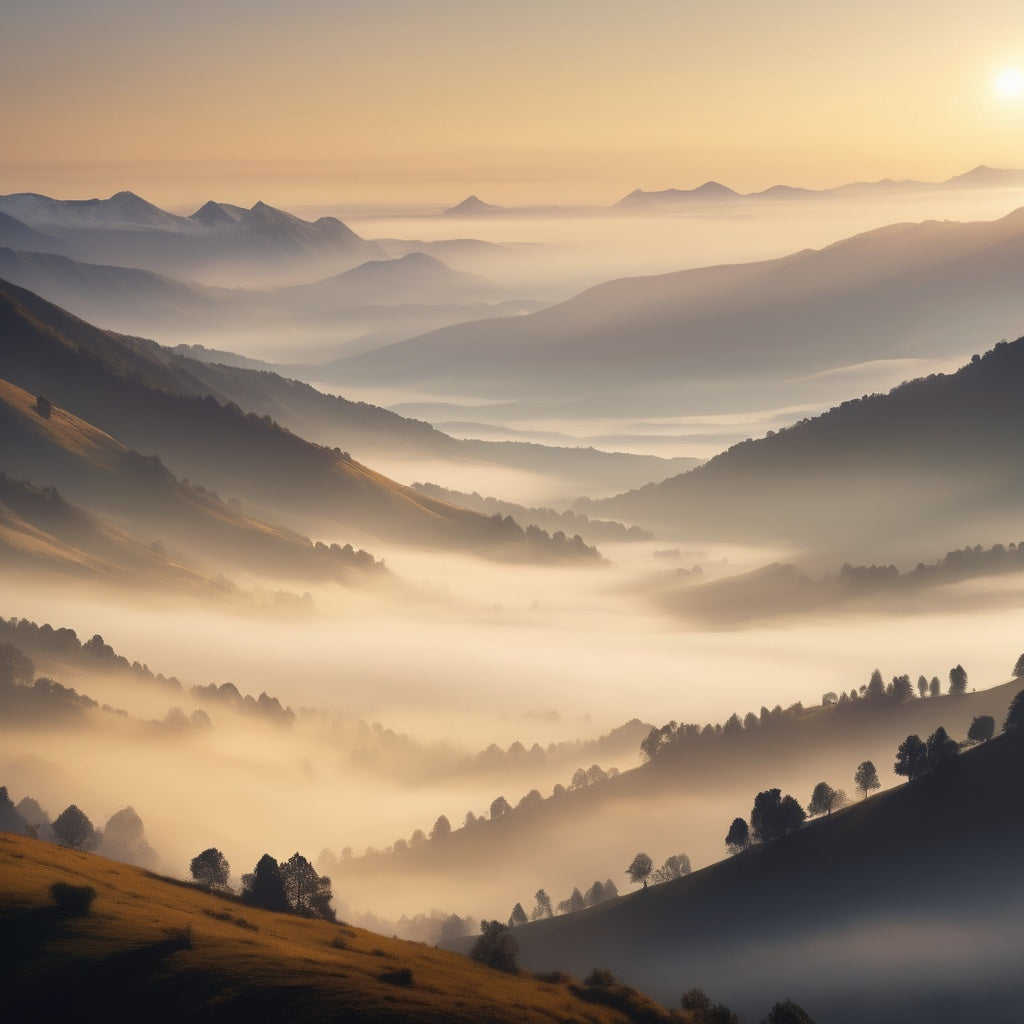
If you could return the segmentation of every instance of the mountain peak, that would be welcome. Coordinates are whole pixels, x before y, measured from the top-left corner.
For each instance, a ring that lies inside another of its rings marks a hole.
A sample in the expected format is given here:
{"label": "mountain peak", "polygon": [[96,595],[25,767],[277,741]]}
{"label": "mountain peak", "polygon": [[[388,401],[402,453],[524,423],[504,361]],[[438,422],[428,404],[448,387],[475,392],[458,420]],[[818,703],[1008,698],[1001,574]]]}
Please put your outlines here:
{"label": "mountain peak", "polygon": [[482,213],[487,213],[500,211],[505,209],[504,207],[484,202],[475,194],[468,197],[455,206],[444,211],[444,215],[472,215]]}

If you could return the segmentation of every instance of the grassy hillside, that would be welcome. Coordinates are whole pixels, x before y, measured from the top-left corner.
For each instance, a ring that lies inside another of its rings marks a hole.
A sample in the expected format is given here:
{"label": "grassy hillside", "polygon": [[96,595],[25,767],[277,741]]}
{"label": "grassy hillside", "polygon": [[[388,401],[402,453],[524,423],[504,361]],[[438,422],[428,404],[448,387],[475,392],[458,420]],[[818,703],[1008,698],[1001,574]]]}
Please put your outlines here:
{"label": "grassy hillside", "polygon": [[[0,975],[0,996],[8,1019],[148,1020],[287,1021],[447,1022],[510,1024],[616,1024],[630,1019],[620,1012],[576,998],[567,985],[511,975],[482,967],[462,956],[344,926],[262,911],[103,858],[0,832],[0,953],[6,968]],[[54,882],[91,887],[98,893],[87,917],[61,917],[48,891]],[[647,1020],[669,1019],[649,1003]],[[411,983],[402,984],[402,970],[411,971]]]}

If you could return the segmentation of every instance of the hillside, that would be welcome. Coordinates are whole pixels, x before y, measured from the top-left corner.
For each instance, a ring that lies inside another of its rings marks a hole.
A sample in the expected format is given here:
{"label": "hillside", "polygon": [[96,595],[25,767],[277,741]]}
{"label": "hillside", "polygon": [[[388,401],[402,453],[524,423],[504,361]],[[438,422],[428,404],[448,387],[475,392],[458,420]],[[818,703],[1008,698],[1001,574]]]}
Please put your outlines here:
{"label": "hillside", "polygon": [[662,411],[694,413],[744,410],[820,401],[823,394],[837,396],[843,381],[817,375],[878,360],[931,359],[961,356],[979,341],[1015,336],[1024,322],[1024,299],[1017,284],[1024,246],[1024,212],[1019,210],[995,222],[895,224],[841,241],[817,251],[802,251],[780,259],[612,281],[590,289],[568,301],[527,316],[456,325],[348,359],[349,380],[413,384],[440,393],[463,393],[502,399],[585,400],[594,409]]}
{"label": "hillside", "polygon": [[1024,903],[1019,867],[1024,840],[1024,821],[1016,810],[1024,805],[1024,743],[1000,736],[915,781],[808,824],[765,847],[753,849],[687,876],[582,912],[517,928],[523,963],[538,971],[558,963],[573,972],[598,963],[663,1000],[696,983],[749,1018],[779,986],[797,996],[814,1018],[836,1024],[919,1022],[958,1024],[966,1019],[1009,1023],[1020,1016],[1019,966],[1024,946],[1018,918]]}
{"label": "hillside", "polygon": [[[90,397],[80,393],[77,370],[69,370],[64,381],[61,363],[46,356],[47,348],[35,336],[39,325],[60,337],[62,346],[95,356],[109,371],[159,390],[192,397],[209,395],[222,404],[233,403],[248,412],[270,417],[294,433],[329,447],[338,447],[368,461],[429,457],[466,464],[494,465],[546,474],[574,488],[566,495],[612,493],[691,468],[699,460],[687,458],[668,459],[583,448],[552,447],[528,443],[457,440],[420,421],[408,419],[380,407],[322,393],[307,384],[267,371],[195,359],[141,338],[123,336],[88,324],[31,292],[0,282],[0,319],[11,349],[0,353],[0,375],[35,392],[46,391],[50,397],[76,411],[75,400]],[[81,415],[99,423],[90,413],[94,404],[81,406]],[[224,294],[207,288],[199,295]],[[154,275],[142,275],[150,286]]]}
{"label": "hillside", "polygon": [[[307,538],[283,527],[271,525],[220,499],[214,492],[179,481],[155,458],[147,458],[59,407],[40,408],[34,396],[0,379],[0,426],[7,444],[0,463],[8,474],[46,483],[78,501],[117,517],[139,536],[162,541],[158,548],[136,544],[152,561],[165,544],[192,557],[243,567],[251,571],[274,572],[295,578],[354,578],[358,570],[382,569],[367,553],[315,545]],[[78,509],[62,516],[43,514],[47,506],[22,495],[16,505],[24,525],[46,529],[48,520],[62,528],[59,537],[72,543],[77,533],[72,524],[90,522]],[[88,551],[99,555],[98,537],[82,535]],[[11,501],[20,495],[12,481],[8,490]],[[117,531],[121,550],[129,539]],[[115,561],[123,562],[131,553],[125,549]],[[96,528],[109,533],[110,525],[95,523]]]}
{"label": "hillside", "polygon": [[270,508],[373,533],[458,545],[501,546],[515,533],[507,524],[417,494],[357,462],[340,450],[317,446],[281,428],[269,418],[246,414],[234,404],[222,405],[212,398],[181,394],[182,389],[202,390],[190,367],[161,357],[162,349],[146,341],[113,337],[10,285],[0,291],[0,327],[6,342],[0,354],[0,375],[36,395],[45,394],[52,402],[143,453],[157,453],[175,475],[190,478]]}
{"label": "hillside", "polygon": [[1018,399],[1024,375],[1024,339],[1001,344],[954,373],[910,381],[887,394],[848,401],[826,413],[758,440],[740,443],[692,472],[606,500],[579,504],[590,515],[622,519],[680,535],[753,540],[779,540],[811,550],[829,550],[841,558],[915,560],[938,548],[959,547],[965,534],[980,540],[1012,538],[1018,530],[1023,457],[1016,440],[1024,427],[1024,407]]}
{"label": "hillside", "polygon": [[[472,1024],[503,1022],[510,1024],[625,1024],[626,1014],[576,998],[567,985],[494,971],[459,955],[341,925],[268,912],[122,864],[4,832],[0,836],[0,887],[6,896],[0,909],[0,949],[7,968],[0,977],[0,997],[11,1020],[44,1013],[50,1019],[179,1021],[184,1017],[204,1021],[286,1020],[295,1023],[330,1020]],[[92,887],[97,894],[90,913],[83,917],[60,916],[48,891],[55,882]],[[412,972],[406,984],[401,971]]]}

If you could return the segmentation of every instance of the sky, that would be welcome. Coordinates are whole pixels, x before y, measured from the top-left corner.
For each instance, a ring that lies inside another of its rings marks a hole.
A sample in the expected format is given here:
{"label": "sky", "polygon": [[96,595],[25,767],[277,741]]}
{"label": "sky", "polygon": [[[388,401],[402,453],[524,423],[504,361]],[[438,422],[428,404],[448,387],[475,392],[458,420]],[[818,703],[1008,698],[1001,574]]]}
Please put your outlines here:
{"label": "sky", "polygon": [[1004,72],[1024,69],[1024,6],[1017,0],[774,0],[514,0],[218,0],[153,0],[6,0],[0,13],[0,93],[5,96],[0,192],[39,191],[65,198],[84,198],[129,188],[168,208],[186,210],[211,197],[242,203],[450,206],[471,192],[497,203],[612,203],[633,188],[692,187],[712,177],[746,192],[781,182],[814,188],[885,177],[940,180],[980,164],[1024,167],[1024,94]]}

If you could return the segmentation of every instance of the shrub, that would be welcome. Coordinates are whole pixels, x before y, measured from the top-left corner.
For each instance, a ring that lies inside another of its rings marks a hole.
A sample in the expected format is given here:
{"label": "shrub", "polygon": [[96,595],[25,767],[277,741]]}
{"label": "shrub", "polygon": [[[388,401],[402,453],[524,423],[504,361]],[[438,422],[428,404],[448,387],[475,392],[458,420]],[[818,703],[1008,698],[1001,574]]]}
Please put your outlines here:
{"label": "shrub", "polygon": [[413,984],[413,971],[409,968],[405,967],[383,972],[378,977],[380,981],[399,986],[408,987]]}
{"label": "shrub", "polygon": [[616,984],[616,979],[612,972],[608,969],[594,967],[584,979],[584,985],[592,987],[597,986],[607,987]]}
{"label": "shrub", "polygon": [[96,890],[89,886],[76,886],[63,882],[57,882],[50,886],[50,892],[60,913],[65,916],[74,917],[79,917],[88,915],[92,903],[96,895]]}

